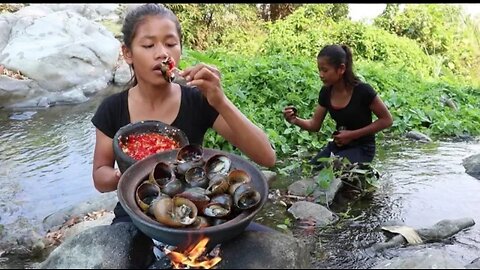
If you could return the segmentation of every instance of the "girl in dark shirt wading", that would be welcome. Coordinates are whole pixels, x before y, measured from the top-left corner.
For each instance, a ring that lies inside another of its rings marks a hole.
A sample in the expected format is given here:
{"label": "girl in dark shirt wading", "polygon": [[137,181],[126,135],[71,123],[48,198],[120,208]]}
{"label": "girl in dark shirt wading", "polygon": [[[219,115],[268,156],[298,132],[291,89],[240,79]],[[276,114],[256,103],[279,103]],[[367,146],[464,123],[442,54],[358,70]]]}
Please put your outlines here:
{"label": "girl in dark shirt wading", "polygon": [[[317,57],[317,62],[320,78],[324,84],[319,93],[318,104],[311,119],[302,119],[297,117],[295,108],[291,105],[284,108],[283,115],[289,123],[296,125],[305,130],[318,132],[328,112],[336,124],[336,131],[333,136],[333,141],[328,143],[311,161],[312,164],[320,165],[318,159],[324,157],[330,157],[332,153],[338,156],[348,158],[350,162],[371,162],[375,154],[375,133],[391,126],[393,122],[391,115],[383,102],[372,87],[368,84],[362,82],[354,75],[352,65],[352,54],[350,48],[344,45],[328,45],[321,49]],[[372,122],[372,111],[378,119]]]}
{"label": "girl in dark shirt wading", "polygon": [[[144,120],[157,120],[181,129],[193,144],[202,144],[205,132],[211,127],[256,163],[266,167],[273,167],[277,158],[265,133],[244,116],[226,96],[221,87],[220,72],[214,67],[202,64],[187,68],[179,74],[187,79],[187,87],[168,82],[157,67],[166,57],[172,57],[175,63],[179,63],[182,48],[181,39],[181,29],[177,18],[171,10],[156,4],[147,4],[138,7],[128,13],[122,26],[123,39],[122,50],[124,58],[134,71],[133,85],[126,90],[106,98],[99,107],[92,120],[96,128],[96,139],[93,162],[93,180],[96,189],[101,192],[115,191],[120,178],[120,171],[114,168],[114,155],[112,141],[114,135],[123,125]],[[113,223],[131,220],[118,202]]]}

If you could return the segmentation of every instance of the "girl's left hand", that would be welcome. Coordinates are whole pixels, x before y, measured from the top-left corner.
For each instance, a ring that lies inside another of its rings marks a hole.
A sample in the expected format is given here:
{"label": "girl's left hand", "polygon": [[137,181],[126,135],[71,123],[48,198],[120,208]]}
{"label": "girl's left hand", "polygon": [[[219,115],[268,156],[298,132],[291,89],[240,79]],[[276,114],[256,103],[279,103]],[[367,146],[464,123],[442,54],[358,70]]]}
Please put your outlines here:
{"label": "girl's left hand", "polygon": [[353,139],[354,141],[354,135],[353,131],[347,130],[341,130],[335,135],[333,135],[334,140],[337,145],[341,145],[341,146],[349,144]]}
{"label": "girl's left hand", "polygon": [[216,67],[201,63],[191,67],[187,68],[179,74],[184,77],[187,81],[187,85],[192,86],[196,86],[202,93],[207,99],[210,105],[215,108],[221,104],[226,101],[226,97],[221,86],[221,75]]}

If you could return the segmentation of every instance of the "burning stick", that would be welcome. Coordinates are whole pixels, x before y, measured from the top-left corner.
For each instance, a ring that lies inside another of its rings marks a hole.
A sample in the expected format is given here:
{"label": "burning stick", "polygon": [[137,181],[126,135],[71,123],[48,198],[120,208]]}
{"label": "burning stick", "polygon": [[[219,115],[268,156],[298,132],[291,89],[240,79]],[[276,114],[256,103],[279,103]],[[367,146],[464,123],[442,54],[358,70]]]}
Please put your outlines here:
{"label": "burning stick", "polygon": [[171,261],[173,268],[178,269],[194,268],[198,268],[209,269],[213,267],[221,261],[221,259],[216,251],[215,257],[208,259],[208,256],[204,255],[209,238],[203,238],[196,244],[189,247],[184,253],[168,250],[170,249],[165,248],[164,251],[167,256]]}

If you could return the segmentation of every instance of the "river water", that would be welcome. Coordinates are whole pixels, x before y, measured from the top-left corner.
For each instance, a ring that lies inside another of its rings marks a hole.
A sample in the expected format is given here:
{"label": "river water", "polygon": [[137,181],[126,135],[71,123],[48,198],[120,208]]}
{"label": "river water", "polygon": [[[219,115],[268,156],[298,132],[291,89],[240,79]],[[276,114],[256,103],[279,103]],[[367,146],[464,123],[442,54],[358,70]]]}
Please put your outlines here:
{"label": "river water", "polygon": [[[376,242],[385,240],[382,234],[376,230],[381,223],[393,220],[401,221],[414,228],[430,227],[440,220],[469,217],[480,223],[480,181],[466,174],[461,160],[480,151],[480,144],[469,142],[440,142],[428,144],[420,144],[412,142],[384,142],[379,148],[374,166],[382,173],[378,188],[372,199],[355,202],[345,220],[334,226],[306,238],[313,239],[316,247],[312,254],[314,268],[370,268],[381,259],[397,257],[402,252],[407,252],[409,248],[398,248],[374,255],[363,253],[364,249]],[[95,130],[90,120],[103,97],[120,89],[110,88],[84,104],[20,112],[0,111],[0,225],[6,226],[15,222],[20,218],[25,218],[33,224],[41,224],[44,217],[59,210],[85,201],[99,194],[94,188],[91,173]],[[480,256],[480,228],[478,224],[441,243],[427,245],[444,249],[455,258],[465,264]],[[283,208],[267,203],[262,211],[260,218],[264,224],[275,226],[283,223],[288,214]],[[289,184],[289,179],[280,177],[274,185],[281,187]],[[9,265],[19,266],[18,262],[10,262]],[[8,267],[0,261],[1,268]]]}

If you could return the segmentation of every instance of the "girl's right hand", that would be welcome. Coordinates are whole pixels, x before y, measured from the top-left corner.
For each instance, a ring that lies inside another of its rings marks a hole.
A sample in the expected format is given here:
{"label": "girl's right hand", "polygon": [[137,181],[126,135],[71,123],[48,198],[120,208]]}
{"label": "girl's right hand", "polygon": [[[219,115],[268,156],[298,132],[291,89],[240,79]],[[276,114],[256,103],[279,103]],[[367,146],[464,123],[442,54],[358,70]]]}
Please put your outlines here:
{"label": "girl's right hand", "polygon": [[296,116],[297,110],[294,106],[288,106],[284,108],[283,113],[284,117],[289,123],[293,124],[295,123],[297,119],[297,114]]}

